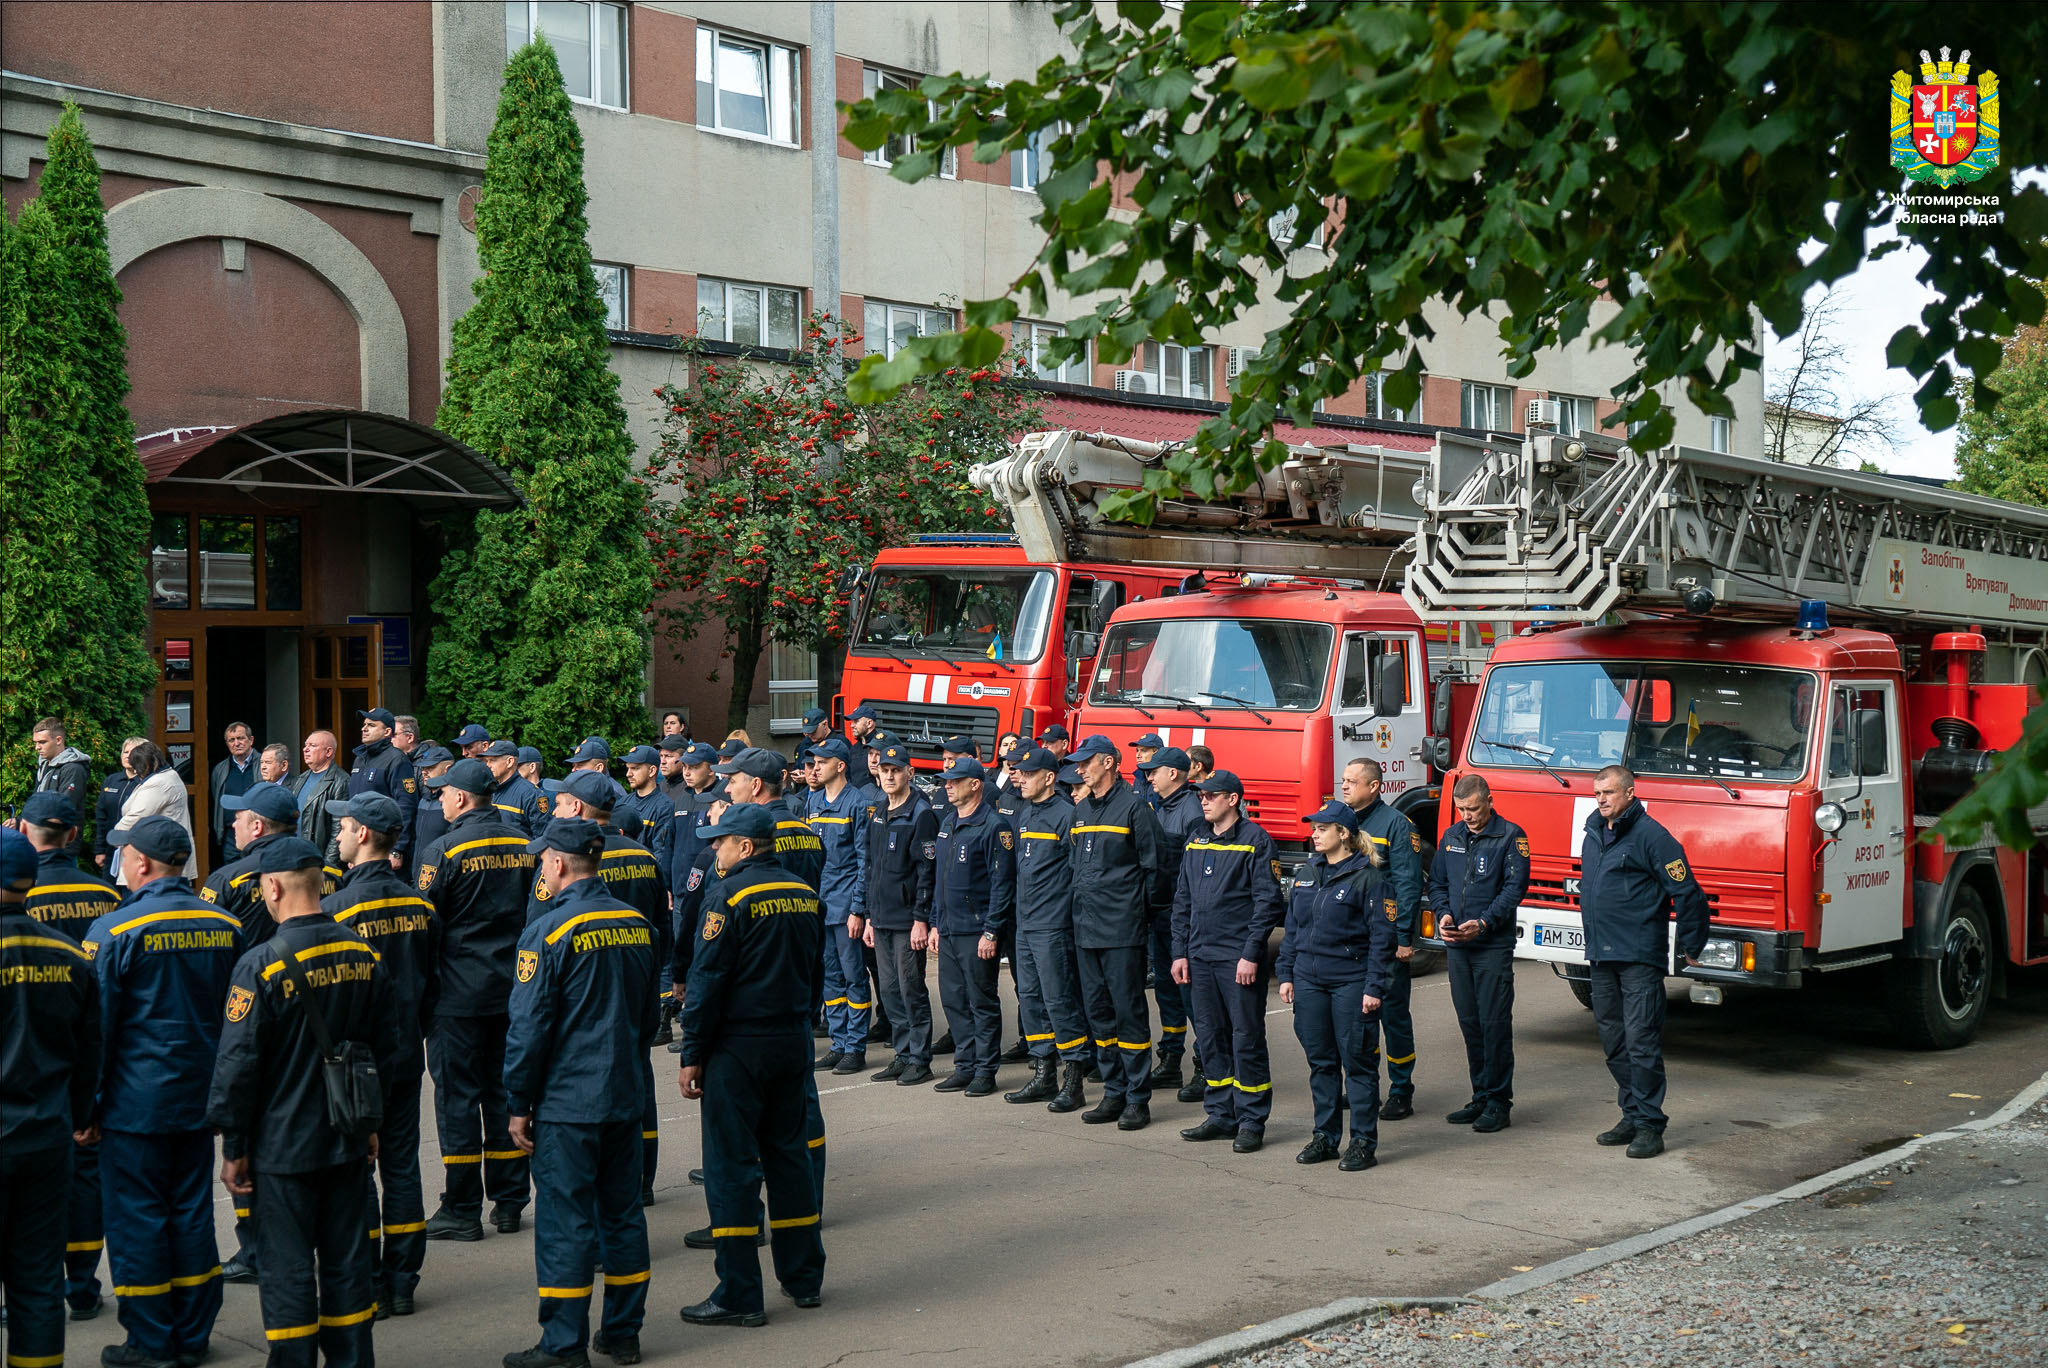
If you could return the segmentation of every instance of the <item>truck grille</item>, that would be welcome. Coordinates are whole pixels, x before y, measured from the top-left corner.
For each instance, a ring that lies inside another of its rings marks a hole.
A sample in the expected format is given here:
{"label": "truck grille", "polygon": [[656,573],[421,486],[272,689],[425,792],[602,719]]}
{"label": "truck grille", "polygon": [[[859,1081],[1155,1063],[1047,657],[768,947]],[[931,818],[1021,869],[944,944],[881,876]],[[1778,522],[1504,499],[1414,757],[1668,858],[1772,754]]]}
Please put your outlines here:
{"label": "truck grille", "polygon": [[868,700],[868,704],[876,713],[878,726],[908,747],[915,761],[935,764],[940,760],[943,738],[954,735],[969,735],[977,744],[984,762],[991,761],[1001,732],[1000,713],[989,707]]}

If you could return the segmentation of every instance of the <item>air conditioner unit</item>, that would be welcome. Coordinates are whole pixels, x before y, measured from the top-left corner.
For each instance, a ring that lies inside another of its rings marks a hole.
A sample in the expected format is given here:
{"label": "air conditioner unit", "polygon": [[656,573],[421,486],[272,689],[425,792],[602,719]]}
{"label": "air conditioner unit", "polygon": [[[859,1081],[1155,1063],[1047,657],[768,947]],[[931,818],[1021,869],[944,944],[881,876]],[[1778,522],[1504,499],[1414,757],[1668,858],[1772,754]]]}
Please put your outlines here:
{"label": "air conditioner unit", "polygon": [[1114,372],[1114,388],[1119,392],[1150,394],[1158,392],[1157,381],[1150,373],[1138,370],[1119,369]]}
{"label": "air conditioner unit", "polygon": [[1226,380],[1235,381],[1242,373],[1249,363],[1255,353],[1253,349],[1245,347],[1228,347],[1226,351]]}
{"label": "air conditioner unit", "polygon": [[1527,404],[1525,426],[1531,429],[1546,427],[1554,430],[1558,427],[1560,420],[1560,406],[1558,401],[1550,399],[1532,399]]}

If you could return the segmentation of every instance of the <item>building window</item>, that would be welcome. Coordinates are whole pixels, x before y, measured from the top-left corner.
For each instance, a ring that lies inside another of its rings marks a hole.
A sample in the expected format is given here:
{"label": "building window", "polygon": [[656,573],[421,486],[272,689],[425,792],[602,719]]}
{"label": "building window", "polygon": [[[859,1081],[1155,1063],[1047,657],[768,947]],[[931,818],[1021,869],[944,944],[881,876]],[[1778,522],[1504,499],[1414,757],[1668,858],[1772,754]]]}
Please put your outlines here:
{"label": "building window", "polygon": [[1278,246],[1286,250],[1302,247],[1319,249],[1323,246],[1324,220],[1319,216],[1304,239],[1298,230],[1299,210],[1297,206],[1289,206],[1268,218],[1269,233]]}
{"label": "building window", "polygon": [[697,30],[696,65],[698,128],[794,146],[800,141],[800,57],[795,48],[735,36],[700,25]]}
{"label": "building window", "polygon": [[801,734],[803,714],[818,706],[817,657],[815,653],[785,643],[770,641],[769,646],[769,669],[770,733],[776,735]]}
{"label": "building window", "polygon": [[763,346],[793,350],[797,349],[802,295],[797,289],[700,278],[698,284],[698,332],[701,337],[750,346]]}
{"label": "building window", "polygon": [[610,330],[623,331],[628,329],[628,268],[618,264],[593,262],[592,267],[601,301],[605,310],[605,327]]}
{"label": "building window", "polygon": [[1053,170],[1051,143],[1066,131],[1066,124],[1056,124],[1041,129],[1031,134],[1026,145],[1010,153],[1010,184],[1013,189],[1035,192],[1038,186],[1048,178]]}
{"label": "building window", "polygon": [[1387,404],[1384,394],[1387,373],[1381,370],[1364,378],[1367,412],[1366,416],[1375,420],[1405,422],[1415,421],[1408,410]]}
{"label": "building window", "polygon": [[1146,341],[1135,358],[1137,371],[1144,379],[1143,387],[1122,386],[1142,392],[1206,399],[1212,398],[1213,349],[1205,346],[1191,347]]}
{"label": "building window", "polygon": [[1562,436],[1575,436],[1581,433],[1591,433],[1597,431],[1594,400],[1588,397],[1554,394],[1550,397],[1558,404],[1559,414],[1557,432]]}
{"label": "building window", "polygon": [[1709,445],[1711,450],[1718,453],[1730,453],[1731,424],[1730,419],[1723,417],[1709,417]]}
{"label": "building window", "polygon": [[1465,382],[1462,386],[1462,406],[1461,425],[1468,428],[1505,432],[1515,431],[1513,408],[1514,391],[1511,387]]}
{"label": "building window", "polygon": [[[922,78],[912,75],[868,66],[864,70],[864,93],[869,100],[885,90],[916,90]],[[887,167],[899,158],[908,156],[916,150],[915,140],[907,135],[890,137],[881,148],[864,153],[863,160],[868,164]],[[956,154],[953,146],[942,148],[938,169],[942,178],[952,179],[956,177]],[[928,104],[933,116],[937,113],[936,106]]]}
{"label": "building window", "polygon": [[581,0],[506,0],[505,9],[507,59],[534,37],[547,40],[555,49],[568,93],[573,100],[618,109],[627,108],[627,48],[626,5],[615,3],[585,3]]}
{"label": "building window", "polygon": [[912,337],[932,335],[952,330],[954,326],[953,314],[948,310],[867,300],[864,306],[864,329],[866,350],[892,358]]}
{"label": "building window", "polygon": [[1089,383],[1089,367],[1086,355],[1061,363],[1053,363],[1043,354],[1051,340],[1064,335],[1064,328],[1054,324],[1032,323],[1026,325],[1025,348],[1029,364],[1037,379],[1081,385]]}

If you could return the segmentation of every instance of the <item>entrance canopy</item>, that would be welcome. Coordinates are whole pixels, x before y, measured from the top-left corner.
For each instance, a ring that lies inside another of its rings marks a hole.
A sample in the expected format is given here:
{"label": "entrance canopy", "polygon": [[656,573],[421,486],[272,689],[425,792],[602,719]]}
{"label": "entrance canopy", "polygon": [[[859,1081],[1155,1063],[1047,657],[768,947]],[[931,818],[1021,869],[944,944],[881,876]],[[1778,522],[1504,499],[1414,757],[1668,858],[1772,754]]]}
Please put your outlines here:
{"label": "entrance canopy", "polygon": [[248,494],[270,489],[324,494],[396,495],[422,510],[442,511],[454,507],[512,507],[521,501],[509,475],[486,457],[435,429],[392,415],[362,411],[319,409],[275,416],[240,426],[172,429],[137,440],[148,484],[202,486]]}

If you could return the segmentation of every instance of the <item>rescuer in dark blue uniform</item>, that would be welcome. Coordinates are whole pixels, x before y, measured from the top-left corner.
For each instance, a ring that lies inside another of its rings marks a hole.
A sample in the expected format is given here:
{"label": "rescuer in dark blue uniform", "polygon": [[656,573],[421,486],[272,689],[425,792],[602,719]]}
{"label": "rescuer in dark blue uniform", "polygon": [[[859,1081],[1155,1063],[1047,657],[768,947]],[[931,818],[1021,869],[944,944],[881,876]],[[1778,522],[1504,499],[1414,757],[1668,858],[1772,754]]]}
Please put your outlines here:
{"label": "rescuer in dark blue uniform", "polygon": [[446,831],[448,824],[440,805],[433,796],[434,784],[453,763],[453,756],[444,748],[436,744],[417,748],[411,757],[416,769],[416,781],[423,796],[417,807],[413,824],[413,851],[423,851]]}
{"label": "rescuer in dark blue uniform", "polygon": [[1596,1138],[1604,1146],[1627,1145],[1628,1158],[1651,1158],[1664,1149],[1666,1072],[1660,1043],[1666,1010],[1664,981],[1672,948],[1671,925],[1675,915],[1677,953],[1694,965],[1707,940],[1711,910],[1680,844],[1635,799],[1635,775],[1622,765],[1609,765],[1595,777],[1596,811],[1586,819],[1582,848],[1581,905],[1591,983],[1593,1011],[1622,1114],[1621,1122]]}
{"label": "rescuer in dark blue uniform", "polygon": [[[77,1236],[59,1192],[73,1191],[72,1156],[86,1152],[100,1059],[101,1016],[93,966],[80,945],[53,920],[39,921],[26,914],[25,903],[38,877],[38,854],[19,831],[0,828],[0,1097],[0,1251],[0,1286],[8,1309],[7,1358],[13,1364],[62,1364],[67,1234]],[[33,796],[24,813],[77,817],[75,801],[54,791]],[[91,1314],[100,1303],[95,1279],[89,1291]],[[36,808],[37,799],[52,800],[62,808]]]}
{"label": "rescuer in dark blue uniform", "polygon": [[[598,823],[582,818],[555,818],[529,846],[551,893],[544,916],[528,925],[519,940],[505,1068],[513,1140],[532,1157],[536,1192],[535,1253],[542,1337],[537,1347],[504,1356],[505,1368],[556,1368],[587,1363],[585,1343],[623,1363],[638,1362],[650,1266],[646,1224],[641,1204],[640,1089],[659,1012],[655,929],[641,911],[610,895],[599,872],[607,841]],[[597,1267],[603,1268],[603,1324],[594,1341],[588,1336],[589,1300]]]}
{"label": "rescuer in dark blue uniform", "polygon": [[518,746],[508,738],[491,742],[482,749],[480,756],[490,769],[496,787],[490,796],[493,807],[508,824],[536,835],[550,819],[551,804],[540,786],[528,781],[518,770]]}
{"label": "rescuer in dark blue uniform", "polygon": [[1093,1055],[1074,948],[1071,831],[1075,809],[1058,787],[1059,760],[1048,750],[1033,746],[1014,761],[1018,793],[1024,804],[1019,816],[1015,865],[1019,1000],[1022,1032],[1035,1064],[1032,1081],[1005,1096],[1006,1103],[1047,1102],[1050,1111],[1065,1113],[1082,1107],[1085,1068]]}
{"label": "rescuer in dark blue uniform", "polygon": [[[1143,785],[1142,793],[1153,810],[1164,838],[1164,857],[1177,882],[1183,871],[1181,854],[1189,840],[1207,831],[1201,800],[1188,778],[1189,759],[1179,747],[1156,746],[1145,756],[1145,739],[1159,740],[1151,735],[1133,746],[1141,754],[1136,768]],[[1183,1088],[1183,1062],[1190,1036],[1192,990],[1177,983],[1172,974],[1172,931],[1170,914],[1154,918],[1149,931],[1148,949],[1154,996],[1160,1018],[1159,1057],[1150,1079],[1154,1088]],[[1194,1085],[1198,1099],[1206,1092],[1197,1049]]]}
{"label": "rescuer in dark blue uniform", "polygon": [[1198,785],[1205,826],[1186,841],[1171,917],[1173,978],[1190,989],[1200,1037],[1205,1043],[1206,1120],[1182,1133],[1183,1140],[1203,1141],[1232,1136],[1236,1153],[1259,1150],[1272,1104],[1270,1060],[1266,1039],[1266,942],[1283,917],[1273,842],[1261,827],[1242,816],[1243,785],[1232,771],[1218,770]]}
{"label": "rescuer in dark blue uniform", "polygon": [[1473,1095],[1468,1104],[1445,1117],[1452,1124],[1468,1124],[1483,1134],[1508,1128],[1513,1096],[1513,951],[1517,911],[1529,880],[1529,843],[1523,830],[1494,811],[1489,787],[1481,776],[1467,774],[1456,782],[1452,798],[1461,819],[1442,835],[1430,874],[1431,899],[1441,939],[1446,942],[1450,989],[1466,1046]]}
{"label": "rescuer in dark blue uniform", "polygon": [[481,724],[472,722],[463,726],[449,742],[459,758],[483,758],[490,743],[489,730]]}
{"label": "rescuer in dark blue uniform", "polygon": [[1282,1000],[1293,1007],[1294,1027],[1309,1063],[1314,1133],[1295,1161],[1308,1165],[1337,1158],[1344,1135],[1344,1113],[1348,1104],[1352,1137],[1338,1164],[1344,1172],[1375,1167],[1378,1136],[1378,1021],[1393,960],[1399,904],[1393,884],[1371,861],[1355,809],[1335,799],[1309,817],[1315,856],[1298,869],[1276,968]]}
{"label": "rescuer in dark blue uniform", "polygon": [[379,1317],[412,1314],[425,1250],[425,1217],[419,1157],[421,1130],[421,1082],[425,1064],[424,1043],[431,1025],[438,978],[440,927],[431,903],[390,867],[388,857],[405,819],[395,802],[376,793],[332,805],[340,854],[348,868],[340,889],[322,899],[321,910],[360,935],[376,954],[396,1014],[397,1050],[385,1079],[386,1099],[375,1165],[383,1202],[372,1187],[369,1212]]}
{"label": "rescuer in dark blue uniform", "polygon": [[441,929],[440,979],[428,1049],[445,1186],[439,1209],[426,1225],[428,1239],[480,1240],[482,1203],[488,1188],[494,1225],[504,1234],[518,1231],[528,1195],[528,1164],[524,1152],[511,1144],[503,1085],[503,1058],[515,944],[524,925],[533,858],[526,850],[527,838],[490,805],[493,778],[482,760],[457,760],[436,784],[449,831],[418,854],[416,886],[432,905]]}
{"label": "rescuer in dark blue uniform", "polygon": [[[49,791],[33,794],[22,807],[21,831],[35,851],[36,873],[24,907],[29,918],[80,943],[94,921],[117,905],[121,895],[107,879],[76,864],[66,850],[78,839],[81,816],[75,802],[65,794]],[[98,1146],[79,1144],[72,1152],[70,1194],[64,1234],[65,1295],[73,1320],[91,1319],[103,1305],[97,1272],[104,1244]],[[86,1114],[80,1113],[78,1129],[83,1130]]]}
{"label": "rescuer in dark blue uniform", "polygon": [[199,898],[181,874],[192,848],[185,829],[169,817],[152,816],[111,833],[130,895],[91,927],[83,946],[94,962],[102,1006],[104,1060],[99,1116],[108,1262],[127,1342],[103,1352],[102,1363],[147,1365],[204,1358],[223,1295],[209,1183],[214,1147],[205,1114],[229,980],[242,945],[237,919]]}
{"label": "rescuer in dark blue uniform", "polygon": [[403,872],[413,867],[414,851],[411,844],[412,819],[419,803],[420,790],[413,763],[390,743],[395,717],[390,711],[381,707],[360,712],[362,744],[355,748],[349,780],[349,797],[355,797],[367,792],[378,792],[396,801],[407,820],[407,829],[394,853],[396,866]]}
{"label": "rescuer in dark blue uniform", "polygon": [[824,1011],[831,1045],[815,1066],[844,1076],[864,1070],[872,1004],[862,941],[848,930],[849,920],[864,915],[867,874],[866,818],[872,802],[848,780],[847,767],[852,754],[843,740],[830,736],[811,747],[812,765],[823,784],[811,795],[807,822],[823,847],[825,859],[817,889],[825,904],[827,936],[823,974]]}
{"label": "rescuer in dark blue uniform", "polygon": [[[199,895],[237,918],[242,925],[245,945],[256,945],[274,933],[275,925],[263,906],[257,852],[262,842],[296,834],[300,810],[296,797],[283,785],[261,780],[239,795],[229,795],[220,800],[223,810],[232,814],[232,835],[240,855],[214,872],[206,881]],[[323,867],[331,891],[340,882],[341,870]]]}
{"label": "rescuer in dark blue uniform", "polygon": [[131,738],[122,745],[122,764],[108,773],[101,785],[95,799],[94,866],[111,878],[118,870],[118,854],[108,841],[109,834],[120,825],[120,813],[137,780],[127,768],[127,762],[134,747],[142,738]]}
{"label": "rescuer in dark blue uniform", "polygon": [[1407,817],[1387,804],[1381,796],[1382,774],[1378,761],[1361,757],[1348,762],[1342,775],[1340,797],[1360,815],[1360,831],[1370,842],[1377,857],[1373,863],[1388,873],[1397,902],[1394,962],[1381,996],[1380,1024],[1385,1038],[1387,1085],[1385,1105],[1380,1109],[1379,1120],[1399,1120],[1413,1115],[1413,1076],[1416,1052],[1411,1005],[1411,965],[1423,881],[1422,838]]}
{"label": "rescuer in dark blue uniform", "polygon": [[354,930],[321,911],[324,855],[295,835],[265,841],[258,854],[265,912],[277,922],[277,934],[244,953],[233,970],[205,1120],[222,1134],[222,1181],[237,1196],[260,1189],[263,1235],[257,1251],[261,1310],[271,1365],[311,1368],[319,1361],[342,1368],[372,1364],[371,1325],[378,1306],[363,1201],[364,1162],[372,1156],[372,1135],[352,1135],[334,1126],[322,1067],[330,1052],[308,1014],[318,1011],[328,1042],[368,1047],[382,1083],[395,1071],[400,1045],[399,1018],[375,951]]}
{"label": "rescuer in dark blue uniform", "polygon": [[963,755],[940,773],[952,810],[942,817],[937,832],[931,930],[938,938],[940,994],[956,1047],[954,1069],[934,1090],[978,1097],[993,1094],[1000,1050],[1001,1020],[997,957],[1001,933],[1013,916],[1015,834],[984,799],[985,770],[978,760]]}
{"label": "rescuer in dark blue uniform", "polygon": [[867,842],[866,914],[847,923],[874,952],[879,972],[879,998],[891,1025],[892,1063],[871,1077],[873,1081],[895,1081],[906,1087],[931,1079],[931,1010],[924,968],[934,882],[938,815],[910,781],[910,755],[903,746],[892,744],[877,750],[872,758],[882,798],[872,807],[864,835]]}
{"label": "rescuer in dark blue uniform", "polygon": [[757,1244],[762,1216],[760,1182],[765,1179],[769,1233],[777,1279],[800,1308],[819,1305],[825,1261],[812,1168],[807,1156],[807,1081],[813,1078],[809,1025],[822,980],[823,906],[813,889],[772,857],[776,817],[759,804],[735,804],[702,836],[716,845],[722,874],[696,936],[681,1016],[683,1096],[702,1099],[706,1185],[719,1284],[712,1296],[681,1311],[691,1323],[760,1325],[765,1319]]}

